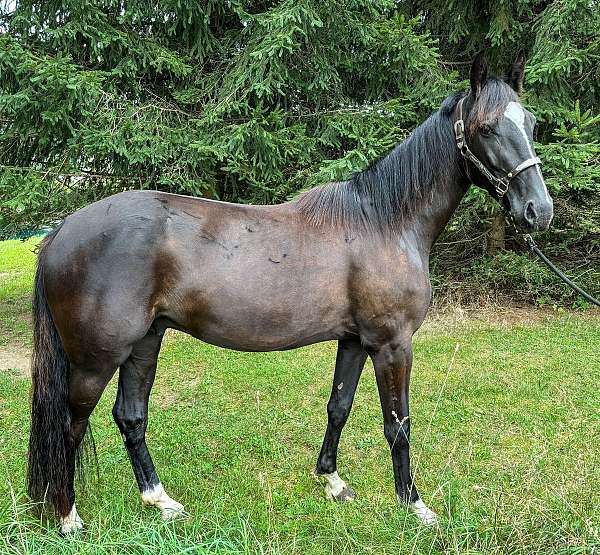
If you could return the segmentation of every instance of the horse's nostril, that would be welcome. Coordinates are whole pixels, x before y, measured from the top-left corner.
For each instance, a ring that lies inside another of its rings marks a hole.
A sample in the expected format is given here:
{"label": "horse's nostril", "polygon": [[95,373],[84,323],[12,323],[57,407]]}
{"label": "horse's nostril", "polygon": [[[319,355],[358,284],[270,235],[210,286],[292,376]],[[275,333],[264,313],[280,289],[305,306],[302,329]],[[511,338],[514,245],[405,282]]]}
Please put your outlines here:
{"label": "horse's nostril", "polygon": [[533,201],[528,201],[525,207],[524,218],[530,226],[534,226],[537,220],[537,214],[534,207]]}

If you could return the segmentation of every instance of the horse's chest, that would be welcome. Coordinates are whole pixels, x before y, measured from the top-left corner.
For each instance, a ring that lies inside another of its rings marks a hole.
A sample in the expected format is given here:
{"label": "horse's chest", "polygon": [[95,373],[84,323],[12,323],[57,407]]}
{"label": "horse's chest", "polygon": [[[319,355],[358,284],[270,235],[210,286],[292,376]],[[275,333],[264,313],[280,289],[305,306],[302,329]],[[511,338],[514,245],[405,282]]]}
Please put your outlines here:
{"label": "horse's chest", "polygon": [[393,257],[381,257],[362,268],[353,275],[351,282],[351,295],[358,324],[360,328],[366,327],[388,331],[393,334],[397,328],[408,325],[416,329],[424,318],[431,300],[431,289],[428,273],[425,266],[404,254]]}

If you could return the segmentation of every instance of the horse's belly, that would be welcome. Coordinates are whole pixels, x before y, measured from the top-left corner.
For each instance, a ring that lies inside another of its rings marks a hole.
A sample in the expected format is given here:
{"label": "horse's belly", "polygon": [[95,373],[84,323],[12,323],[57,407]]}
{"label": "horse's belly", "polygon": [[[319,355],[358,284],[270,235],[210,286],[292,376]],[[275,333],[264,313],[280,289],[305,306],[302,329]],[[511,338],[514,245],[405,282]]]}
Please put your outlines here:
{"label": "horse's belly", "polygon": [[240,351],[257,352],[277,351],[293,349],[319,342],[338,339],[347,335],[347,333],[336,332],[332,331],[316,333],[307,333],[295,336],[289,335],[290,336],[279,335],[278,337],[268,336],[255,336],[253,337],[241,335],[235,336],[227,330],[210,330],[186,331],[195,337],[207,343],[221,347]]}
{"label": "horse's belly", "polygon": [[268,351],[289,349],[321,341],[337,339],[353,332],[353,325],[345,302],[335,302],[336,297],[324,298],[323,291],[304,290],[300,295],[290,292],[266,291],[248,284],[235,290],[221,289],[218,294],[202,295],[192,295],[184,302],[179,314],[169,315],[183,330],[204,341],[218,346],[246,351]]}
{"label": "horse's belly", "polygon": [[246,318],[242,315],[224,319],[213,319],[190,323],[184,330],[195,337],[213,345],[243,351],[264,351],[285,350],[299,347],[322,341],[337,339],[345,336],[350,332],[349,327],[342,323],[324,322],[306,322],[302,324],[296,321],[286,323],[276,319],[272,321],[259,321],[255,318]]}

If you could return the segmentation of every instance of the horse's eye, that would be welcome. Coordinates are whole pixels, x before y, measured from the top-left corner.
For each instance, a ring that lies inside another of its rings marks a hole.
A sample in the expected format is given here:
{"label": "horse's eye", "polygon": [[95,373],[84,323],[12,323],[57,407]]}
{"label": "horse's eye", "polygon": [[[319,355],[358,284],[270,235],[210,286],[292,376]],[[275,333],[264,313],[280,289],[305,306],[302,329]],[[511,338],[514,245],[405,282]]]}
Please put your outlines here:
{"label": "horse's eye", "polygon": [[493,132],[491,127],[489,125],[485,125],[485,123],[481,128],[481,134],[484,136],[490,136],[492,133]]}

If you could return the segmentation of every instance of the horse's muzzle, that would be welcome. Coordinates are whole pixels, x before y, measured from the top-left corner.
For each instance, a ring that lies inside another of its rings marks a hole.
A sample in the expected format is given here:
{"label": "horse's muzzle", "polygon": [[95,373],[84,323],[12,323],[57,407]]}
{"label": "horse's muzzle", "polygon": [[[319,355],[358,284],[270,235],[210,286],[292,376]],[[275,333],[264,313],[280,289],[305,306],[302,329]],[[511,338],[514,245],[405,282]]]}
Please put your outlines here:
{"label": "horse's muzzle", "polygon": [[551,200],[538,201],[530,200],[525,203],[522,219],[522,223],[523,227],[530,231],[547,230],[553,217],[553,204]]}

